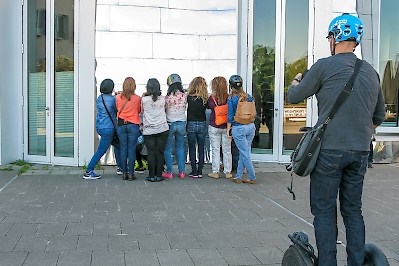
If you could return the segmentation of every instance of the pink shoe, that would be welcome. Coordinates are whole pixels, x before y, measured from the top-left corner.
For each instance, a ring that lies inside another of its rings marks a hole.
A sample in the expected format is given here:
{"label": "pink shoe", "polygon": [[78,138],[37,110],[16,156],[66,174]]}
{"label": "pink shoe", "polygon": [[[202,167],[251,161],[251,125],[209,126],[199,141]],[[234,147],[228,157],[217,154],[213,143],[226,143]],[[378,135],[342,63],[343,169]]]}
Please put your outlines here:
{"label": "pink shoe", "polygon": [[168,179],[172,179],[173,178],[173,174],[168,172],[163,172],[162,175],[163,178]]}
{"label": "pink shoe", "polygon": [[179,178],[183,179],[184,177],[185,179],[185,173],[184,172],[180,172],[179,174]]}

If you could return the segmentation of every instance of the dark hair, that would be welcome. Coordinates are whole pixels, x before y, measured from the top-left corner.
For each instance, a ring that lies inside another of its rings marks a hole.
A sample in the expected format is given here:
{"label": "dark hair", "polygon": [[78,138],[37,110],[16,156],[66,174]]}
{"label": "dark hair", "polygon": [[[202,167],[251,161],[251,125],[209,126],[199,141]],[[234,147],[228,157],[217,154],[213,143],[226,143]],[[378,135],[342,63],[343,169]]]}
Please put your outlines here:
{"label": "dark hair", "polygon": [[160,85],[159,81],[155,78],[150,78],[148,81],[146,86],[147,90],[147,96],[153,95],[152,96],[152,98],[154,102],[156,101],[161,94]]}
{"label": "dark hair", "polygon": [[114,88],[114,82],[110,79],[105,79],[101,82],[100,87],[100,92],[104,94],[108,94],[112,93],[112,92]]}
{"label": "dark hair", "polygon": [[178,91],[182,92],[183,94],[184,92],[184,90],[181,83],[177,82],[172,84],[171,84],[168,89],[167,93],[168,97],[170,94],[174,94]]}

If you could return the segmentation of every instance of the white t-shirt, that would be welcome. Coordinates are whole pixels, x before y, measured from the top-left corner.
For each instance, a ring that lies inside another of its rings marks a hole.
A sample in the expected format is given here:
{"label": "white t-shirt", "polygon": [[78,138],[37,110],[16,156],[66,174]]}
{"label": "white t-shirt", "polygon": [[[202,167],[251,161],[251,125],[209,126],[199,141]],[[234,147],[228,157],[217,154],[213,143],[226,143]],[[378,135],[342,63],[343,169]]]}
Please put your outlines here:
{"label": "white t-shirt", "polygon": [[166,121],[165,102],[165,96],[158,96],[157,101],[153,102],[152,96],[144,96],[141,100],[142,105],[143,119],[143,135],[152,135],[164,132],[170,129]]}
{"label": "white t-shirt", "polygon": [[165,97],[166,107],[166,113],[167,121],[170,122],[182,121],[186,121],[187,98],[187,97],[186,93],[178,91],[175,92],[175,93]]}

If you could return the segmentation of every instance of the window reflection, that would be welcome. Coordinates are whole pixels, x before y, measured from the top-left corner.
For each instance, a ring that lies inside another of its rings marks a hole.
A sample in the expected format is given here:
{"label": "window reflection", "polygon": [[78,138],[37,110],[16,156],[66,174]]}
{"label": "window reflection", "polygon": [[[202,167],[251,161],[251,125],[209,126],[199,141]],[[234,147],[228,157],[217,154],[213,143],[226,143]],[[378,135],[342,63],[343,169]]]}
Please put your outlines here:
{"label": "window reflection", "polygon": [[399,62],[399,33],[397,29],[399,25],[399,19],[397,15],[399,11],[399,3],[395,0],[385,0],[381,2],[381,9],[380,40],[380,53],[379,72],[382,84],[382,89],[384,94],[386,106],[386,117],[383,126],[398,126],[398,101],[399,79],[399,70],[398,66]]}

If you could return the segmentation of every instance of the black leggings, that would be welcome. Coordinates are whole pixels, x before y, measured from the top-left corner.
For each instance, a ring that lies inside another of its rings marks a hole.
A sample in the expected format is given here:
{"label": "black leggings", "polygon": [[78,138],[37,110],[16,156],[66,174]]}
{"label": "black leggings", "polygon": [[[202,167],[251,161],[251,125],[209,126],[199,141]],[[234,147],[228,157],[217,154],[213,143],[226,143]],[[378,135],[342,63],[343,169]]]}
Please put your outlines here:
{"label": "black leggings", "polygon": [[147,159],[147,165],[149,172],[149,177],[161,177],[163,169],[164,161],[164,151],[169,133],[169,130],[161,133],[150,135],[146,135],[144,136],[148,152]]}

